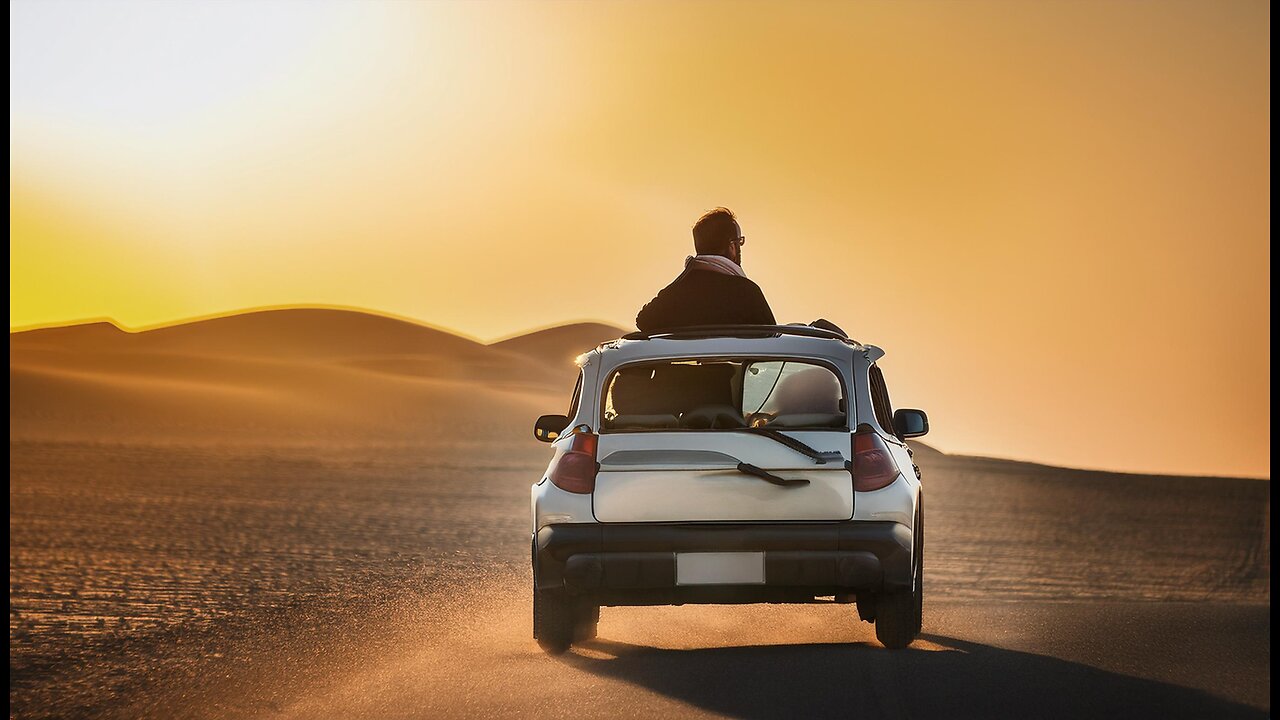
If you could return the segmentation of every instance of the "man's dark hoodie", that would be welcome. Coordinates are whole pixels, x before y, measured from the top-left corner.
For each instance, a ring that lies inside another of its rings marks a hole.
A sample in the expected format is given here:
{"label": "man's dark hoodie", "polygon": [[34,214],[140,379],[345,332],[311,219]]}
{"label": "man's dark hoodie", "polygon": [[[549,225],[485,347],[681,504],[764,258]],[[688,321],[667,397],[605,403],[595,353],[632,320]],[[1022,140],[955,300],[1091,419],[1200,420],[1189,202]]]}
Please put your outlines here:
{"label": "man's dark hoodie", "polygon": [[643,332],[709,325],[776,324],[775,318],[760,288],[748,278],[699,268],[691,262],[676,279],[641,309],[636,319],[637,328]]}

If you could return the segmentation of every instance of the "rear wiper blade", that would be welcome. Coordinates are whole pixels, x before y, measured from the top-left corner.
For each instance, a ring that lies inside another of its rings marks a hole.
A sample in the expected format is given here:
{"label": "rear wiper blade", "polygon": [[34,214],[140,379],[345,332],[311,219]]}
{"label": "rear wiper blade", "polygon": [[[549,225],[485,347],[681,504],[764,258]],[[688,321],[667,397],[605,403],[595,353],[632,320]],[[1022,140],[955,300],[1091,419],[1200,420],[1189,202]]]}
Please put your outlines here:
{"label": "rear wiper blade", "polygon": [[780,477],[754,465],[739,461],[737,466],[737,470],[743,473],[755,476],[773,484],[785,487],[790,487],[807,485],[811,482],[806,478],[795,478],[789,479]]}
{"label": "rear wiper blade", "polygon": [[845,458],[840,451],[820,451],[796,439],[784,434],[777,430],[765,427],[748,427],[740,429],[742,431],[767,437],[791,449],[812,459],[819,464],[825,464],[829,461],[840,461]]}

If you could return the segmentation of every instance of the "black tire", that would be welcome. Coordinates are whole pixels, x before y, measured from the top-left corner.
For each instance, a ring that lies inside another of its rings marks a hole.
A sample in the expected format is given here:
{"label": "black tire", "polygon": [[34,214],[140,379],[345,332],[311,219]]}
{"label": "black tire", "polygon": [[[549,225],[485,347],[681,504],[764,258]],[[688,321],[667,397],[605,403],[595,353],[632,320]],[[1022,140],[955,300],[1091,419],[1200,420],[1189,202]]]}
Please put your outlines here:
{"label": "black tire", "polygon": [[883,594],[879,598],[874,624],[877,639],[888,649],[899,649],[907,647],[916,635],[914,613],[915,603],[914,594],[909,592]]}
{"label": "black tire", "polygon": [[533,634],[535,639],[545,652],[555,655],[565,652],[573,642],[578,618],[575,616],[573,602],[560,590],[539,590],[535,589],[533,600]]}
{"label": "black tire", "polygon": [[921,506],[917,512],[913,537],[912,590],[904,592],[882,594],[877,599],[874,622],[877,639],[888,649],[899,649],[907,647],[922,630],[923,605],[923,514]]}
{"label": "black tire", "polygon": [[575,623],[574,642],[588,641],[597,638],[598,626],[600,615],[600,607],[592,603],[580,602],[574,607]]}
{"label": "black tire", "polygon": [[916,566],[914,571],[915,585],[915,633],[917,637],[923,630],[923,602],[924,590],[923,586],[924,574],[924,526],[923,501],[922,496],[918,501],[918,507],[914,531],[914,542],[915,562]]}
{"label": "black tire", "polygon": [[862,622],[873,623],[875,619],[876,608],[877,604],[875,596],[869,593],[859,593],[856,598],[856,610]]}

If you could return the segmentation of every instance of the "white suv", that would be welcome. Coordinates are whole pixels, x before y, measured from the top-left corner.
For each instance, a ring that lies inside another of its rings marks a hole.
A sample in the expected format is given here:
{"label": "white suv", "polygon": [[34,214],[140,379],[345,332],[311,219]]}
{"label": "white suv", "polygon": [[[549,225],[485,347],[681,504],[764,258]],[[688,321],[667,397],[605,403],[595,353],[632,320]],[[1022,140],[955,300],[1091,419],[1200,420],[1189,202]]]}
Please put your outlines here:
{"label": "white suv", "polygon": [[563,652],[573,641],[594,638],[600,606],[756,603],[856,602],[859,617],[875,624],[877,638],[888,648],[906,647],[920,631],[922,614],[923,522],[920,475],[905,439],[927,433],[927,417],[921,410],[892,410],[878,361],[884,351],[810,326],[731,326],[652,334],[635,333],[602,345],[578,358],[580,375],[567,415],[544,415],[535,424],[535,438],[553,444],[554,456],[532,493],[533,633],[547,652]]}

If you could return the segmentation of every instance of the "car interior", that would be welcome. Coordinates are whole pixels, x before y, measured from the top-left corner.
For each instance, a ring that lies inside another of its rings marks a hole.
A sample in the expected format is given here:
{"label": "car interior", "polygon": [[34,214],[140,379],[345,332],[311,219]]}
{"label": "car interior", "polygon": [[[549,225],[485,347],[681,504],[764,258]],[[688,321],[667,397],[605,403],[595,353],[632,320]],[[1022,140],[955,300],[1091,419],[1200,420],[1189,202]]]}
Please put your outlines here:
{"label": "car interior", "polygon": [[847,427],[846,404],[841,383],[834,373],[822,365],[795,361],[745,360],[679,360],[628,365],[616,371],[607,384],[603,430],[616,431],[690,430],[730,430],[765,427],[830,429]]}

